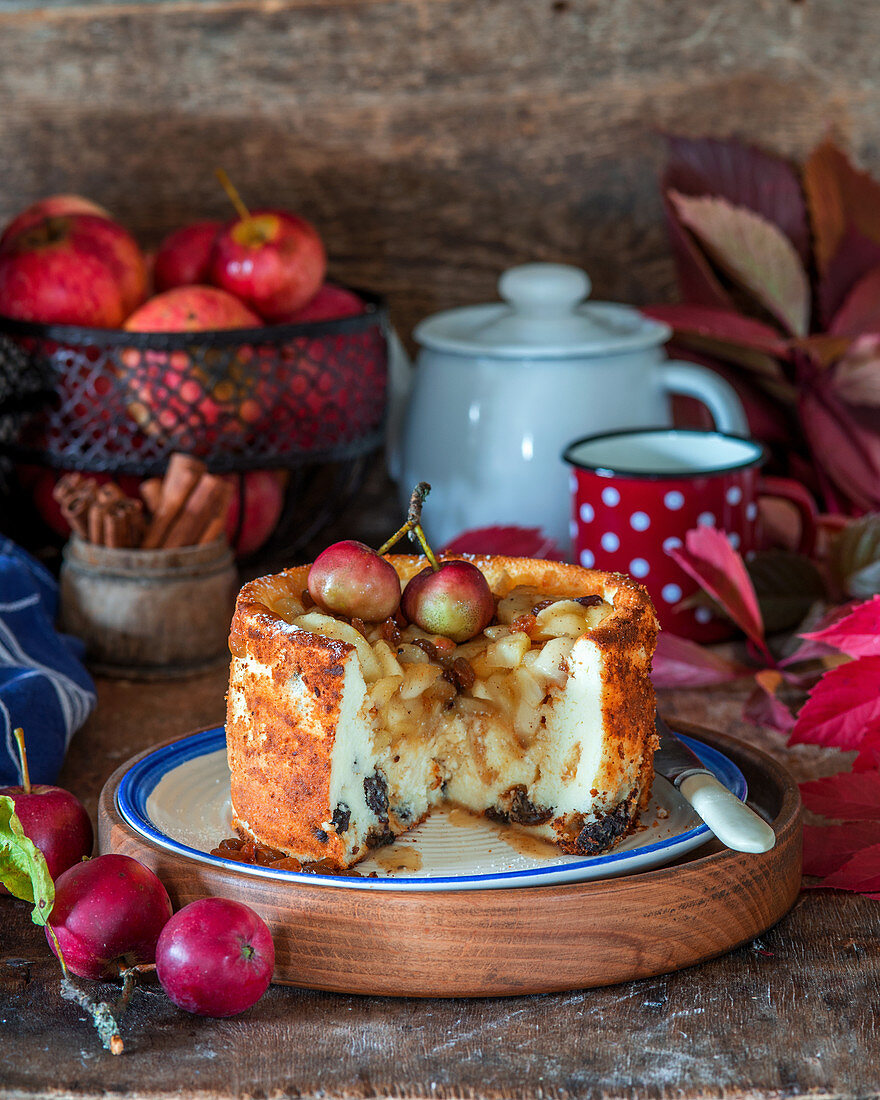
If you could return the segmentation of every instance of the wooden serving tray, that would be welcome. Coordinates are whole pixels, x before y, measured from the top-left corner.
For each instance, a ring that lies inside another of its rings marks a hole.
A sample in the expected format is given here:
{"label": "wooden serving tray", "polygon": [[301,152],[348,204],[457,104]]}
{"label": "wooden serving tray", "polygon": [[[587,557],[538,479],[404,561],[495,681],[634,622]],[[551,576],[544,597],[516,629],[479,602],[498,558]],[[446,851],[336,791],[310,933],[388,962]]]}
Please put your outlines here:
{"label": "wooden serving tray", "polygon": [[733,852],[713,841],[673,865],[643,873],[571,885],[447,892],[366,891],[266,880],[217,868],[160,848],[131,829],[120,817],[114,801],[121,777],[144,752],[119,768],[103,787],[99,805],[99,851],[126,853],[152,868],[166,886],[176,908],[201,897],[221,896],[240,900],[255,909],[269,924],[276,946],[275,981],[316,989],[363,994],[448,997],[514,995],[593,987],[666,973],[716,957],[762,933],[785,914],[797,898],[801,881],[801,805],[797,786],[784,769],[765,753],[724,735],[669,718],[672,727],[718,748],[739,766],[748,780],[750,802],[770,820],[778,838],[774,849],[760,856]]}

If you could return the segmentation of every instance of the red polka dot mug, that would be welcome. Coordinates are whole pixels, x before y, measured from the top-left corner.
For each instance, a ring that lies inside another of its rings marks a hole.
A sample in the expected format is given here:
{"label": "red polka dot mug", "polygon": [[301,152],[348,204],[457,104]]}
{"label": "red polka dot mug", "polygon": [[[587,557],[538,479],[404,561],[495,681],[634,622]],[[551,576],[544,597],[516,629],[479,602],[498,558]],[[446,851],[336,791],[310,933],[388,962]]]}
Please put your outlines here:
{"label": "red polka dot mug", "polygon": [[711,431],[656,428],[615,432],[578,439],[565,450],[563,458],[571,467],[573,514],[571,530],[575,561],[585,566],[626,573],[643,583],[652,596],[662,628],[704,643],[730,636],[731,626],[704,607],[682,608],[681,603],[699,590],[697,585],[668,554],[670,548],[681,545],[688,530],[700,525],[716,526],[726,532],[732,545],[745,556],[759,547],[758,498],[763,495],[788,499],[801,515],[801,550],[808,553],[815,536],[815,506],[808,492],[793,480],[760,477],[760,468],[767,456],[763,445],[753,440]]}

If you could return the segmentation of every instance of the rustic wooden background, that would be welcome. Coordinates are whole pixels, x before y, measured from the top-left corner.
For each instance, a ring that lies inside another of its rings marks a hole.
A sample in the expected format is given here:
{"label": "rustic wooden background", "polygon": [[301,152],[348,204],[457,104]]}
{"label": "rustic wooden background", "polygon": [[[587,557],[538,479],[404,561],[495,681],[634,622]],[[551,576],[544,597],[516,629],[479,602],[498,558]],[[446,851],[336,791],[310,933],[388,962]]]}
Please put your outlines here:
{"label": "rustic wooden background", "polygon": [[660,132],[736,134],[800,156],[832,126],[866,167],[880,167],[877,94],[880,77],[880,26],[875,0],[402,0],[42,0],[0,0],[0,220],[43,193],[73,189],[107,205],[148,245],[185,220],[228,213],[211,169],[223,163],[250,203],[294,206],[321,226],[338,277],[387,292],[401,330],[435,308],[493,297],[496,273],[511,263],[534,259],[572,261],[589,267],[599,296],[639,302],[670,296],[673,284],[655,183],[664,155]]}

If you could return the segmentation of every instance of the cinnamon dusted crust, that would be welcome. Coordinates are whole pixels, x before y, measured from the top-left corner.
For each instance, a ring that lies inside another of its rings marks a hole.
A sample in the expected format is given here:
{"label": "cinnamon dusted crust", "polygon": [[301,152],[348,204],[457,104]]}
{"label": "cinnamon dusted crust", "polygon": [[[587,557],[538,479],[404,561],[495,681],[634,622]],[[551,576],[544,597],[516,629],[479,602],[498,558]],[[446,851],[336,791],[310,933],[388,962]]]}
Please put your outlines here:
{"label": "cinnamon dusted crust", "polygon": [[[650,794],[655,743],[653,693],[648,675],[658,627],[645,589],[626,577],[543,560],[468,556],[483,572],[502,608],[522,590],[533,589],[548,599],[598,598],[567,657],[551,668],[552,680],[538,680],[545,694],[525,715],[541,715],[524,730],[481,683],[464,688],[435,669],[396,663],[373,634],[372,652],[391,665],[391,677],[371,671],[370,643],[358,635],[356,644],[295,625],[315,618],[300,602],[308,574],[307,565],[249,583],[239,593],[229,638],[233,659],[228,700],[227,743],[237,828],[261,842],[305,860],[328,860],[342,869],[416,824],[435,806],[447,800],[554,840],[566,853],[588,855],[606,851],[634,829]],[[507,681],[487,663],[479,641],[461,646],[490,689]],[[426,565],[424,558],[388,556],[403,584]],[[517,685],[534,685],[526,669],[512,669],[510,713],[517,713]],[[431,685],[419,697],[411,686],[419,676]],[[388,650],[406,658],[404,642]],[[533,653],[552,642],[532,642]],[[516,624],[495,631],[509,635]]]}

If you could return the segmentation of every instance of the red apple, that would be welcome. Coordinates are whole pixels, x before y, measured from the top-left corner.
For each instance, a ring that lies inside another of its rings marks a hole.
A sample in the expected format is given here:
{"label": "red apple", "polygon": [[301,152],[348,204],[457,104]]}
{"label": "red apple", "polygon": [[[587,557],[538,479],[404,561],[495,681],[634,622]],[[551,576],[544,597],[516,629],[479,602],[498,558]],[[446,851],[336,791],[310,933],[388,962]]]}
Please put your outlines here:
{"label": "red apple", "polygon": [[[248,368],[247,348],[206,349],[203,361],[196,361],[186,349],[165,352],[133,348],[126,349],[120,358],[129,370],[125,378],[132,396],[126,411],[145,433],[161,435],[183,449],[197,453],[220,442],[236,442],[253,429],[265,410],[257,392],[260,382]],[[178,287],[153,297],[124,323],[127,330],[146,332],[199,331],[259,327],[262,320],[237,299],[219,288],[203,286]]]}
{"label": "red apple", "polygon": [[[288,474],[285,470],[253,470],[240,475],[229,475],[236,487],[227,522],[227,535],[238,557],[246,557],[260,549],[272,534],[282,514]],[[239,519],[241,515],[241,527],[239,531]]]}
{"label": "red apple", "polygon": [[240,902],[214,897],[193,901],[176,913],[163,928],[156,950],[156,970],[159,981],[169,998],[180,1007],[197,1015],[219,1018],[235,1015],[249,1008],[264,994],[270,983],[274,967],[274,946],[268,926],[255,911]]}
{"label": "red apple", "polygon": [[349,290],[326,281],[311,299],[303,306],[281,319],[283,323],[300,323],[329,320],[360,315],[365,311],[365,301]]}
{"label": "red apple", "polygon": [[82,213],[111,218],[107,210],[89,200],[74,194],[61,194],[48,197],[31,204],[10,221],[0,236],[0,247],[20,232],[27,229],[48,217]]}
{"label": "red apple", "polygon": [[0,788],[0,795],[8,795],[13,799],[16,813],[26,834],[45,856],[50,875],[54,879],[92,853],[93,841],[92,825],[84,807],[72,793],[57,786],[33,784],[28,791],[20,786]]}
{"label": "red apple", "polygon": [[118,327],[127,314],[142,300],[146,289],[146,269],[138,245],[123,228],[108,218],[90,214],[72,214],[46,218],[9,238],[0,248],[0,312],[16,318],[47,323],[64,323],[98,327]]}
{"label": "red apple", "polygon": [[186,226],[171,233],[163,240],[156,254],[153,272],[155,288],[160,292],[180,286],[207,283],[209,278],[211,255],[215,239],[223,224],[217,221],[203,221]]}
{"label": "red apple", "polygon": [[125,321],[125,329],[132,332],[170,332],[218,330],[261,326],[261,319],[237,298],[221,289],[203,285],[194,285],[174,288],[152,297]]}
{"label": "red apple", "polygon": [[255,211],[227,225],[217,236],[211,263],[211,281],[239,297],[269,322],[277,321],[303,306],[315,295],[322,283],[326,267],[326,256],[320,236],[311,224],[296,215],[276,210]]}
{"label": "red apple", "polygon": [[[69,868],[55,883],[55,900],[49,922],[56,936],[66,963],[71,972],[81,977],[99,979],[117,976],[123,967],[154,960],[159,935],[172,914],[172,906],[165,888],[152,871],[134,859],[120,854],[107,854]],[[47,929],[47,938],[54,953],[55,947]]]}

